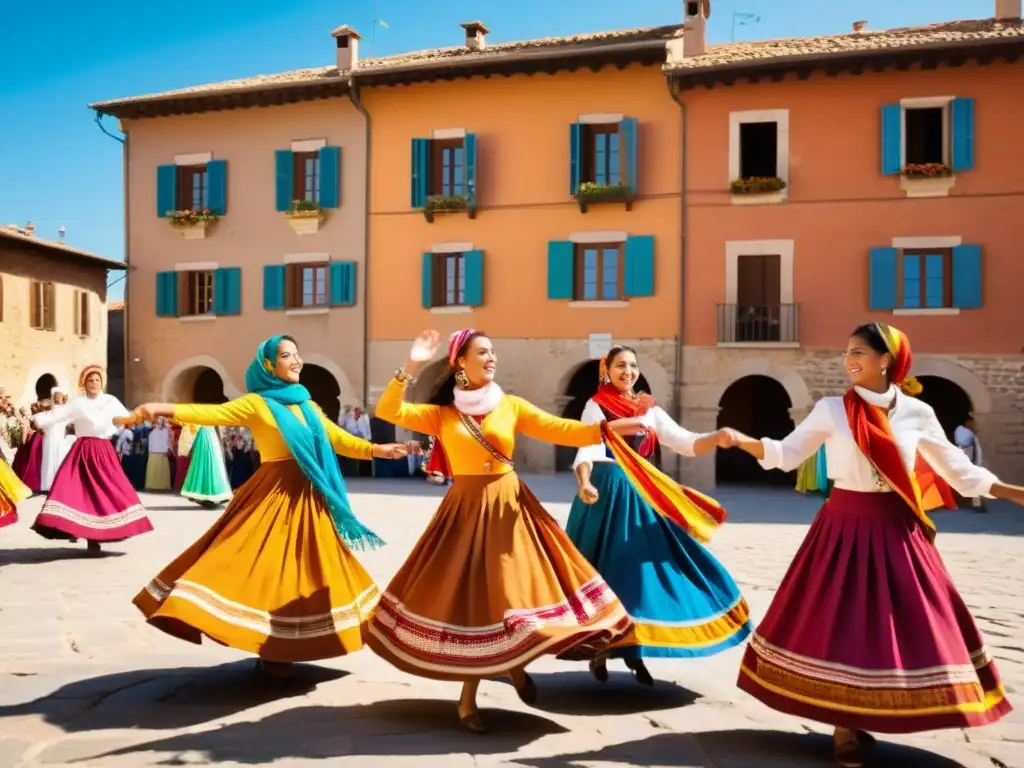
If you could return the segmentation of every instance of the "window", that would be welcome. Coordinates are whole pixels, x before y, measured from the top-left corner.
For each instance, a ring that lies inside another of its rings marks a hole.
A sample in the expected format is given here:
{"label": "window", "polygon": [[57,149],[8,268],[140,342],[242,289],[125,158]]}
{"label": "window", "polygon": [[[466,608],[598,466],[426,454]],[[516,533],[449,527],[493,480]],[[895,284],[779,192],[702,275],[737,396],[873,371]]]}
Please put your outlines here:
{"label": "window", "polygon": [[90,335],[91,327],[90,318],[90,297],[87,292],[75,290],[74,294],[75,308],[74,320],[76,336],[85,337]]}
{"label": "window", "polygon": [[288,265],[288,299],[287,308],[292,309],[302,309],[328,307],[328,276],[329,264],[325,263]]}
{"label": "window", "polygon": [[582,136],[584,148],[581,181],[604,185],[613,185],[621,183],[620,135],[618,122],[609,124],[588,124],[583,126]]}
{"label": "window", "polygon": [[946,142],[948,116],[946,107],[925,107],[923,108],[907,108],[904,113],[905,129],[905,164],[948,164],[947,140]]}
{"label": "window", "polygon": [[33,280],[30,284],[30,321],[31,327],[38,330],[55,331],[55,285],[51,282],[37,281]]}
{"label": "window", "polygon": [[952,265],[952,249],[907,249],[903,251],[902,262],[902,307],[909,309],[932,309],[953,307]]}
{"label": "window", "polygon": [[211,314],[214,312],[214,271],[201,270],[203,271],[178,272],[180,282],[178,316],[195,316]]}
{"label": "window", "polygon": [[209,208],[209,201],[207,165],[201,165],[177,166],[176,190],[177,194],[176,210],[201,210]]}
{"label": "window", "polygon": [[293,184],[292,199],[316,203],[320,203],[320,179],[319,156],[315,150],[311,152],[292,152],[293,166]]}
{"label": "window", "polygon": [[623,285],[624,272],[623,265],[623,243],[611,244],[579,244],[575,245],[574,268],[574,285],[573,298],[577,301],[622,301],[624,296]]}
{"label": "window", "polygon": [[780,341],[781,287],[781,258],[779,254],[741,255],[737,263],[737,303],[735,307],[735,337],[729,341],[740,342],[757,342]]}
{"label": "window", "polygon": [[739,178],[745,179],[756,178],[779,178],[778,157],[778,123],[772,122],[745,122],[740,125],[740,167]]}
{"label": "window", "polygon": [[429,194],[449,197],[466,195],[465,151],[463,138],[446,140],[435,139],[431,141],[431,174]]}
{"label": "window", "polygon": [[435,253],[433,257],[431,301],[431,306],[436,307],[466,306],[466,255],[461,253]]}
{"label": "window", "polygon": [[982,265],[983,247],[978,244],[955,243],[960,238],[948,237],[931,238],[902,238],[912,242],[898,243],[894,241],[894,247],[871,248],[870,256],[869,278],[870,282],[869,305],[872,310],[891,311],[907,314],[928,314],[937,310],[939,314],[982,307],[984,279]]}

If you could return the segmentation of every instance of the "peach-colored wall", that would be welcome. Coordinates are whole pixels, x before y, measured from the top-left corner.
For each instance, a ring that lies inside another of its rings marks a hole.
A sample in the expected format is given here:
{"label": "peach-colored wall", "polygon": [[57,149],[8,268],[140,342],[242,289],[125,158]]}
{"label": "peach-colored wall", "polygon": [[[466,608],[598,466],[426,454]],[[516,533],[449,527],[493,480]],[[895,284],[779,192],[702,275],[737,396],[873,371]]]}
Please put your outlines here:
{"label": "peach-colored wall", "polygon": [[[610,332],[617,337],[673,337],[678,326],[680,145],[678,107],[672,100],[659,67],[630,69],[467,80],[363,91],[363,101],[371,117],[372,134],[370,212],[370,338],[375,341],[405,339],[427,326],[447,332],[468,325],[483,328],[494,337],[585,338],[592,332]],[[631,300],[626,308],[583,309],[547,299],[547,243],[585,230],[611,230],[656,236],[656,296]],[[622,204],[594,205],[583,215],[569,195],[569,124],[588,113],[620,113],[638,119],[638,187],[641,198],[628,213]],[[462,128],[478,136],[478,215],[473,221],[464,212],[437,216],[432,225],[410,207],[411,140],[445,128]],[[441,242],[468,242],[484,252],[484,303],[469,314],[437,314],[421,307],[421,254]]]}
{"label": "peach-colored wall", "polygon": [[[128,122],[130,211],[128,219],[130,264],[127,396],[130,401],[163,396],[165,380],[172,369],[193,358],[210,357],[220,362],[231,380],[225,384],[244,390],[244,371],[261,340],[282,332],[296,336],[306,360],[323,366],[335,374],[344,397],[358,402],[363,395],[365,206],[365,121],[346,97],[270,108],[253,108]],[[325,139],[328,145],[341,147],[341,207],[327,210],[327,220],[316,234],[298,236],[275,208],[274,150],[290,148],[292,140]],[[174,162],[175,155],[212,151],[214,158],[228,161],[227,212],[203,240],[185,240],[156,214],[156,167]],[[329,253],[332,260],[358,261],[356,306],[332,308],[325,314],[298,316],[263,309],[263,266],[280,263],[290,253]],[[215,262],[221,267],[242,267],[242,314],[201,321],[155,316],[155,274],[187,262]]]}
{"label": "peach-colored wall", "polygon": [[[1020,353],[1022,344],[1020,290],[1024,277],[1021,243],[1024,236],[1024,162],[1019,147],[1024,104],[1009,95],[1024,92],[1024,67],[1005,65],[959,68],[812,79],[684,91],[688,139],[688,223],[686,344],[702,346],[716,344],[716,305],[725,301],[725,241],[794,239],[794,299],[800,311],[799,340],[803,347],[841,347],[854,324],[876,320],[889,320],[911,336],[916,351],[932,353]],[[983,307],[953,316],[901,316],[869,311],[869,248],[889,246],[894,237],[933,237],[956,236],[983,246]],[[906,199],[898,176],[881,176],[880,107],[906,97],[969,96],[976,100],[974,171],[959,173],[949,198]],[[789,201],[778,205],[732,206],[728,194],[729,112],[763,109],[789,109],[790,153]]]}

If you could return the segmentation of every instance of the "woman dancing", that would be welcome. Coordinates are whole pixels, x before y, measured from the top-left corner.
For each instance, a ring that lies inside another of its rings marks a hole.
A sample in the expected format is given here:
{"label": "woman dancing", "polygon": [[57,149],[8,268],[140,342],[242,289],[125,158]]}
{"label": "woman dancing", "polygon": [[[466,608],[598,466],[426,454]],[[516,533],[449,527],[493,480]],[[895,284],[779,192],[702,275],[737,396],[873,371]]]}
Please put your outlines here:
{"label": "woman dancing", "polygon": [[1024,504],[1024,488],[1003,484],[990,471],[975,465],[947,439],[930,405],[902,393],[912,362],[909,338],[884,322],[859,326],[849,339],[844,362],[853,386],[841,397],[824,397],[791,434],[782,440],[756,440],[734,432],[734,442],[768,469],[794,470],[824,443],[833,487],[746,650],[739,676],[739,687],[776,710],[834,725],[835,761],[847,768],[863,765],[862,750],[873,740],[866,732],[900,733],[979,726],[995,722],[1012,710],[994,663],[964,601],[957,591],[934,544],[935,528],[926,511],[954,503],[947,482],[964,495],[1003,498]]}
{"label": "woman dancing", "polygon": [[38,401],[31,404],[29,415],[22,410],[22,417],[23,429],[21,442],[12,463],[12,468],[18,477],[34,494],[41,491],[41,477],[44,437],[41,430],[34,428],[33,420],[43,411],[43,401]]}
{"label": "woman dancing", "polygon": [[379,546],[384,543],[353,514],[335,453],[364,460],[405,456],[402,445],[377,445],[349,435],[327,419],[299,381],[303,364],[294,338],[275,335],[261,344],[245,375],[248,394],[221,405],[150,403],[137,408],[135,420],[168,417],[185,424],[251,428],[264,460],[259,469],[236,493],[222,516],[206,534],[163,570],[133,600],[150,623],[172,636],[198,644],[204,635],[221,644],[258,655],[262,670],[278,676],[290,674],[290,663],[336,657],[361,649],[363,626],[379,597],[377,586],[351,550]]}
{"label": "woman dancing", "polygon": [[[220,438],[215,427],[205,426],[199,428],[191,445],[190,462],[181,489],[182,496],[207,508],[214,508],[230,500],[233,494],[228,476]],[[183,427],[183,433],[195,428],[190,425]]]}
{"label": "woman dancing", "polygon": [[[450,405],[416,405],[403,402],[406,384],[437,351],[441,340],[435,331],[426,331],[414,341],[406,367],[399,369],[376,405],[377,417],[409,430],[441,439],[455,478],[436,515],[384,593],[368,628],[368,643],[374,651],[399,668],[421,677],[464,682],[457,710],[462,726],[475,734],[487,731],[476,705],[477,688],[482,678],[508,676],[524,703],[534,702],[537,688],[524,667],[535,658],[585,644],[599,650],[630,629],[628,616],[616,596],[514,472],[512,460],[517,432],[552,443],[579,447],[600,441],[604,426],[556,418],[520,398],[504,394],[494,380],[497,358],[489,339],[481,331],[465,330],[453,334],[447,351],[451,374],[441,389]],[[639,429],[635,419],[610,423],[612,429],[631,433]]]}
{"label": "woman dancing", "polygon": [[0,528],[12,525],[18,521],[16,505],[32,496],[32,490],[19,479],[4,457],[0,455]]}
{"label": "woman dancing", "polygon": [[[621,657],[638,682],[651,686],[654,681],[642,657],[698,657],[711,655],[740,644],[750,634],[749,609],[736,583],[725,568],[691,533],[654,510],[604,444],[579,449],[574,467],[580,489],[572,507],[566,529],[571,540],[604,578],[623,603],[635,626],[632,640],[590,660],[591,673],[601,682],[607,682],[606,656]],[[636,454],[648,460],[660,444],[688,457],[701,456],[718,446],[729,447],[731,437],[723,430],[703,435],[692,433],[676,424],[648,393],[635,392],[640,373],[635,351],[627,346],[615,346],[602,361],[598,392],[585,406],[580,420],[586,424],[627,417],[638,418],[646,432],[634,438]],[[698,504],[715,503],[690,491],[690,499]]]}
{"label": "woman dancing", "polygon": [[[49,492],[58,471],[69,451],[73,442],[68,440],[67,429],[69,425],[69,420],[53,421],[46,427],[41,430],[43,436],[42,443],[40,478],[40,491]],[[51,393],[53,407],[60,407],[68,402],[67,394],[55,387]]]}
{"label": "woman dancing", "polygon": [[114,422],[130,414],[116,397],[104,393],[105,371],[100,365],[90,365],[81,372],[78,385],[86,393],[35,417],[37,428],[44,430],[54,425],[70,422],[74,427],[76,438],[55,476],[48,496],[32,528],[47,539],[87,540],[89,552],[96,553],[101,549],[100,542],[117,542],[148,532],[153,529],[139,498],[123,470],[110,439],[117,432]]}

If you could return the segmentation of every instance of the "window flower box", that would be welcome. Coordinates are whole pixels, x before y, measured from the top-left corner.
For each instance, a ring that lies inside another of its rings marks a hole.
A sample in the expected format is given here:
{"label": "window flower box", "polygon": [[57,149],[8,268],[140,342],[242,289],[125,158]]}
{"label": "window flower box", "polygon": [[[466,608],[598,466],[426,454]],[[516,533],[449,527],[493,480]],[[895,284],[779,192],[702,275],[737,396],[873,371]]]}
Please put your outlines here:
{"label": "window flower box", "polygon": [[210,209],[192,210],[191,209],[168,211],[166,215],[172,227],[186,239],[205,239],[208,230],[217,222],[219,217],[212,213]]}
{"label": "window flower box", "polygon": [[627,211],[632,210],[633,196],[633,189],[628,185],[623,183],[605,184],[600,184],[592,182],[583,182],[578,185],[575,197],[582,213],[586,213],[590,204],[610,202],[624,202]]}
{"label": "window flower box", "polygon": [[468,211],[469,218],[474,219],[476,213],[475,208],[470,207],[466,195],[453,194],[455,195],[431,195],[427,196],[423,210],[426,220],[432,223],[436,213],[443,213],[463,211]]}
{"label": "window flower box", "polygon": [[293,200],[291,210],[285,212],[286,219],[295,233],[301,235],[315,234],[326,219],[325,213],[318,203],[306,200]]}
{"label": "window flower box", "polygon": [[955,183],[955,177],[950,165],[943,163],[915,163],[906,165],[901,171],[901,187],[908,197],[946,197]]}
{"label": "window flower box", "polygon": [[733,180],[730,185],[732,203],[738,205],[753,205],[774,204],[783,202],[783,192],[786,188],[786,182],[778,177],[751,177]]}

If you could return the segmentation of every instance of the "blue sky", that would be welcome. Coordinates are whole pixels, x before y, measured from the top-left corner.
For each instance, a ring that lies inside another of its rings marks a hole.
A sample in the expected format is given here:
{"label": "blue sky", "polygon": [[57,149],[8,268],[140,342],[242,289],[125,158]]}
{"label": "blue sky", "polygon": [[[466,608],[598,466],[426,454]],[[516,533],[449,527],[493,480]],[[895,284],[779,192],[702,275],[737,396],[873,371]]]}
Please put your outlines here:
{"label": "blue sky", "polygon": [[[12,3],[4,12],[5,37],[0,56],[0,224],[34,222],[40,236],[54,239],[58,225],[67,227],[67,243],[113,258],[123,259],[121,145],[97,129],[88,102],[253,75],[330,64],[335,56],[329,30],[345,22],[355,27],[365,38],[363,55],[367,55],[373,24],[373,0],[215,0],[207,5],[165,6],[143,2],[128,13],[78,0],[53,0],[47,2]],[[377,0],[377,14],[388,26],[376,28],[376,55],[462,43],[459,22],[481,18],[492,30],[489,40],[500,41],[674,23],[682,18],[681,0],[521,0],[512,5],[450,0],[438,4],[409,0]],[[961,18],[992,17],[994,0],[712,0],[711,42],[727,42],[732,35],[733,12],[759,15],[760,23],[735,27],[737,41],[846,32],[855,20],[866,19],[874,30]],[[113,286],[110,297],[119,298],[123,284]]]}

